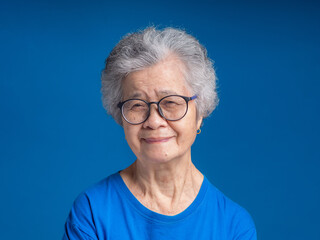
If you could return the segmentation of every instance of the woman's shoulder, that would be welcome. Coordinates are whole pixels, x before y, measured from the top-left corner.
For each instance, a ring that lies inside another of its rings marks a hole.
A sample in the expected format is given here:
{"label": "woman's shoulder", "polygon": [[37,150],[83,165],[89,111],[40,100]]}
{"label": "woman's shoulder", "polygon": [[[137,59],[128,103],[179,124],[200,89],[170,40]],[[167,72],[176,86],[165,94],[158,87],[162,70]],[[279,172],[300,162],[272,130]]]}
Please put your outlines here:
{"label": "woman's shoulder", "polygon": [[71,212],[75,215],[84,216],[88,215],[92,215],[92,212],[95,211],[99,212],[102,207],[109,205],[110,199],[114,199],[115,189],[117,184],[119,173],[114,173],[96,183],[89,187],[78,195],[74,201]]}
{"label": "woman's shoulder", "polygon": [[81,236],[81,239],[95,239],[96,229],[96,221],[101,218],[101,214],[105,214],[109,209],[113,207],[111,202],[114,197],[115,192],[114,189],[116,185],[119,180],[119,173],[115,173],[96,183],[78,195],[73,204],[65,225],[65,229],[68,236],[73,235]]}
{"label": "woman's shoulder", "polygon": [[223,219],[229,223],[234,226],[236,226],[242,229],[248,229],[255,228],[255,226],[252,218],[248,211],[243,207],[228,197],[216,187],[208,181],[207,201],[209,201],[214,202],[212,211],[218,212],[222,219]]}
{"label": "woman's shoulder", "polygon": [[88,201],[92,202],[96,202],[103,199],[111,196],[109,195],[114,193],[114,189],[117,184],[119,180],[119,173],[117,172],[106,177],[95,183],[89,187],[79,194],[75,201],[75,204]]}
{"label": "woman's shoulder", "polygon": [[[79,194],[74,201],[72,207],[69,218],[68,220],[72,220],[74,222],[81,221],[81,219],[85,219],[89,220],[94,214],[98,214],[100,212],[101,208],[105,208],[106,206],[110,205],[110,199],[113,199],[115,193],[116,194],[114,190],[116,185],[119,180],[119,173],[115,173],[107,177],[94,184]],[[87,221],[90,222],[92,221]]]}

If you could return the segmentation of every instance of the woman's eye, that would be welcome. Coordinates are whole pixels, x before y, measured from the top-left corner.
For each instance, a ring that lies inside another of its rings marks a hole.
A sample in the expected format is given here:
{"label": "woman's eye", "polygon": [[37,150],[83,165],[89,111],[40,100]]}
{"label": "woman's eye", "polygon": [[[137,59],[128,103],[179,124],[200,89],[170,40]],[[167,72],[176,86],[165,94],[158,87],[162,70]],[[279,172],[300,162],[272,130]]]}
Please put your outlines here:
{"label": "woman's eye", "polygon": [[134,104],[134,106],[133,104],[131,108],[137,108],[142,107],[142,104]]}
{"label": "woman's eye", "polygon": [[165,101],[164,104],[166,106],[171,106],[178,105],[178,103],[174,101]]}
{"label": "woman's eye", "polygon": [[133,104],[130,108],[131,111],[143,111],[148,107],[144,104],[140,103],[135,103],[137,104]]}
{"label": "woman's eye", "polygon": [[161,106],[162,108],[167,110],[176,111],[178,107],[179,108],[180,107],[179,103],[174,101],[168,101],[164,102]]}

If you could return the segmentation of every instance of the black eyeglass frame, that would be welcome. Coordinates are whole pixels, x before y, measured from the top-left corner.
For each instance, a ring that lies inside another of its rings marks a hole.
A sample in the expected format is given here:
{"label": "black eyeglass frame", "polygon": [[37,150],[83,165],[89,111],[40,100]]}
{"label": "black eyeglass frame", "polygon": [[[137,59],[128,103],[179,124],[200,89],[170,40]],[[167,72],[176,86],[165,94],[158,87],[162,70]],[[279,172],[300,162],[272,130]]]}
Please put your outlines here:
{"label": "black eyeglass frame", "polygon": [[[188,97],[180,95],[169,95],[162,98],[157,102],[148,102],[142,99],[135,98],[131,99],[128,99],[122,102],[119,102],[117,106],[119,109],[120,107],[121,114],[125,121],[133,125],[138,125],[144,123],[149,118],[151,110],[150,106],[152,105],[150,104],[155,104],[157,105],[159,114],[165,119],[169,121],[177,121],[181,119],[187,114],[188,110],[188,102],[197,98],[197,95],[191,96],[193,97]],[[164,99],[168,97],[172,97],[173,96],[177,96],[182,98],[186,101],[187,107],[185,112],[182,117],[178,118],[180,119],[171,120],[164,117],[162,110],[160,106],[160,102]],[[145,120],[139,123],[133,123],[126,119],[126,118],[123,112],[123,105],[127,102],[132,100],[137,100],[145,102],[148,106],[148,114]]]}

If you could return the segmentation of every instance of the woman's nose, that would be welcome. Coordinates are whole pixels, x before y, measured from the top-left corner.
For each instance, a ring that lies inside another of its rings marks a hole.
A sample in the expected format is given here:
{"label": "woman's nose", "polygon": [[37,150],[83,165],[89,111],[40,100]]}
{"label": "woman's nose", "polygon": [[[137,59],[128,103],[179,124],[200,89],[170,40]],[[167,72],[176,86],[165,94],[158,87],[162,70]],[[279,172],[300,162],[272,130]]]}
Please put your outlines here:
{"label": "woman's nose", "polygon": [[143,124],[144,127],[148,127],[154,129],[155,129],[161,126],[165,126],[167,123],[166,119],[161,116],[160,111],[157,105],[155,104],[151,104],[150,107],[150,113],[148,118]]}

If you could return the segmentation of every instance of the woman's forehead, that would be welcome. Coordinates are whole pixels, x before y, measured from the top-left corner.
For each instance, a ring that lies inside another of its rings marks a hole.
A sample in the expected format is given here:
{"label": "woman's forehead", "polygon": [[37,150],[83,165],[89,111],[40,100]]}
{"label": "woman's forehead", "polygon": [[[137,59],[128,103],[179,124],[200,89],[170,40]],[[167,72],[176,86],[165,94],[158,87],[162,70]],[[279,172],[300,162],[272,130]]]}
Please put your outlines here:
{"label": "woman's forehead", "polygon": [[156,98],[161,98],[165,96],[172,95],[186,95],[186,93],[181,91],[177,91],[172,89],[169,89],[165,90],[158,90],[160,91],[154,90],[153,92],[155,93],[151,94],[151,92],[147,92],[140,90],[142,91],[132,91],[127,93],[124,97],[129,98],[148,98],[154,96],[158,97]]}
{"label": "woman's forehead", "polygon": [[187,83],[184,75],[180,68],[175,65],[176,64],[171,65],[166,62],[161,62],[161,63],[143,70],[137,71],[130,74],[122,81],[122,95],[126,98],[131,97],[129,98],[144,96],[164,96],[168,95],[177,94],[184,95],[189,93]]}

